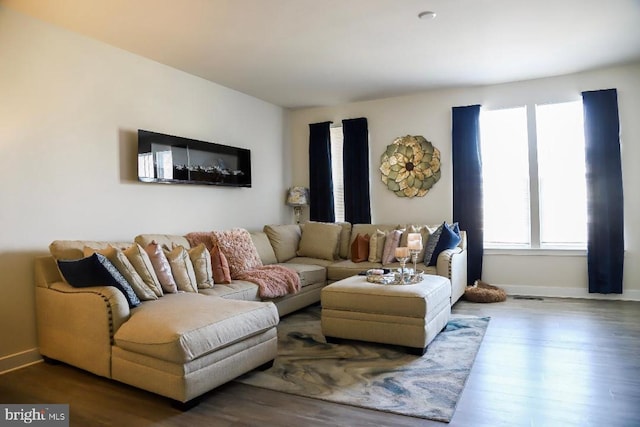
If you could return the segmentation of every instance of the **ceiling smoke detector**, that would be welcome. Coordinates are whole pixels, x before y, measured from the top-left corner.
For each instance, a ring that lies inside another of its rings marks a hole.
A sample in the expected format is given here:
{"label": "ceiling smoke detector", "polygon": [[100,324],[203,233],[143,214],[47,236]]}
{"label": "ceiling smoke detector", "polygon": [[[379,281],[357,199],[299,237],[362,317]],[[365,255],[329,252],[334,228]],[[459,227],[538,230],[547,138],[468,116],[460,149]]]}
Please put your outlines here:
{"label": "ceiling smoke detector", "polygon": [[432,11],[423,11],[418,14],[418,18],[422,20],[428,20],[432,19],[436,17],[436,13]]}

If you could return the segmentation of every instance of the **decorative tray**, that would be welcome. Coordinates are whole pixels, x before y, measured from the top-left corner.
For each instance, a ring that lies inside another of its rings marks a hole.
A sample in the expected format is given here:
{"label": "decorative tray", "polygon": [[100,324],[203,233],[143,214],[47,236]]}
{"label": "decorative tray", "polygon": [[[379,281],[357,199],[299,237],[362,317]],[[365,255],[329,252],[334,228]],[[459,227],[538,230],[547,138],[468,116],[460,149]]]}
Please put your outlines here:
{"label": "decorative tray", "polygon": [[367,274],[366,279],[368,282],[373,283],[386,285],[387,284],[392,284],[395,280],[395,275],[394,273],[390,273],[388,274]]}
{"label": "decorative tray", "polygon": [[416,284],[422,281],[423,270],[419,270],[414,274],[412,270],[410,271],[405,271],[404,280],[402,280],[402,276],[400,271],[383,274],[378,274],[367,272],[366,276],[366,280],[371,283],[386,285],[395,285],[412,284]]}

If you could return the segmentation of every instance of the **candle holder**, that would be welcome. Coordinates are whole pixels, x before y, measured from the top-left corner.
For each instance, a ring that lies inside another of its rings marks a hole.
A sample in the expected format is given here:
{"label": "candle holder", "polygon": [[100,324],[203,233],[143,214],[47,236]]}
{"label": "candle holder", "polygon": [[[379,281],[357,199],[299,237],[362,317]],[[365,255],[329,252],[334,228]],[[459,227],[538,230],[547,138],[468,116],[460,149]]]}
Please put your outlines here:
{"label": "candle holder", "polygon": [[413,274],[416,275],[417,273],[417,265],[416,267],[418,255],[420,251],[420,250],[415,249],[411,249],[410,252],[410,256],[413,263]]}
{"label": "candle holder", "polygon": [[405,273],[406,267],[406,262],[410,259],[409,256],[396,256],[397,261],[399,262],[401,266],[400,277],[400,284],[404,284],[408,283]]}

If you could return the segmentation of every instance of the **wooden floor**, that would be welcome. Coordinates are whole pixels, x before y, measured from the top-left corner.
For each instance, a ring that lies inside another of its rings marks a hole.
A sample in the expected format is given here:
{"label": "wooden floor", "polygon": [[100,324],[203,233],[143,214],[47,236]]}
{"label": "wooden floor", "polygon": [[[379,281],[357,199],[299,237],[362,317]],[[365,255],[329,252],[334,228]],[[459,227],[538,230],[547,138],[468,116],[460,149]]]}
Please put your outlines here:
{"label": "wooden floor", "polygon": [[[463,301],[454,306],[454,313],[492,316],[491,322],[450,426],[607,426],[640,426],[640,303],[634,302],[563,299],[526,300],[509,298],[508,302],[492,304],[475,304]],[[63,365],[41,363],[0,376],[0,403],[70,403],[71,426],[291,426],[446,426],[441,423],[308,399],[234,383],[227,384],[205,395],[200,405],[185,413],[172,408],[167,399]]]}

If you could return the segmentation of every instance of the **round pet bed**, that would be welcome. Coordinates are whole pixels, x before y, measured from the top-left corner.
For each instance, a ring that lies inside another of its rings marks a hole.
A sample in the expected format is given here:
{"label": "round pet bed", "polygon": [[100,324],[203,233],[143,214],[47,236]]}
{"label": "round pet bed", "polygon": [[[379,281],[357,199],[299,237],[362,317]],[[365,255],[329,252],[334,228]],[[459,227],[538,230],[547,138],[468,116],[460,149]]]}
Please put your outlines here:
{"label": "round pet bed", "polygon": [[499,302],[505,301],[507,297],[506,291],[496,286],[491,285],[478,280],[474,283],[474,286],[467,287],[464,294],[465,299],[472,302],[484,303]]}

